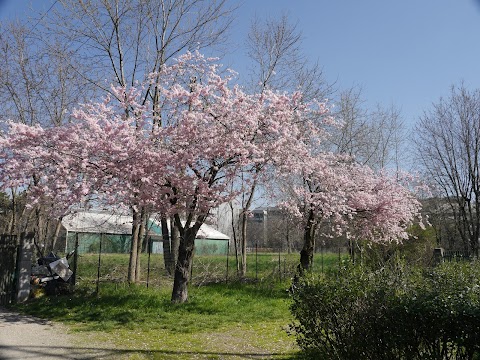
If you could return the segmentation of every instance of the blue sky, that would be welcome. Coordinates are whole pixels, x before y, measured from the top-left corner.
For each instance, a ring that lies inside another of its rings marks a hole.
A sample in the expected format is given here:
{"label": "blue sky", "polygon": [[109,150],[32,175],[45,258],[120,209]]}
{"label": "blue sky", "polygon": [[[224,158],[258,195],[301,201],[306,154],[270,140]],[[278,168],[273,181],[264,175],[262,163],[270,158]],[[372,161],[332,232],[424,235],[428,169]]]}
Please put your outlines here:
{"label": "blue sky", "polygon": [[[338,87],[344,88],[356,85],[362,86],[364,96],[370,105],[377,103],[387,106],[393,104],[402,109],[403,118],[410,124],[442,96],[447,96],[451,85],[464,81],[468,88],[480,88],[480,1],[470,0],[405,0],[401,1],[379,0],[243,0],[233,32],[233,41],[238,44],[229,64],[241,74],[247,68],[242,48],[251,18],[255,15],[261,17],[288,14],[292,22],[298,21],[298,27],[303,32],[305,53],[313,60],[319,60],[328,81],[337,81]],[[0,0],[0,21],[17,17],[23,18],[32,3],[37,10],[46,11],[54,1],[50,0]]]}

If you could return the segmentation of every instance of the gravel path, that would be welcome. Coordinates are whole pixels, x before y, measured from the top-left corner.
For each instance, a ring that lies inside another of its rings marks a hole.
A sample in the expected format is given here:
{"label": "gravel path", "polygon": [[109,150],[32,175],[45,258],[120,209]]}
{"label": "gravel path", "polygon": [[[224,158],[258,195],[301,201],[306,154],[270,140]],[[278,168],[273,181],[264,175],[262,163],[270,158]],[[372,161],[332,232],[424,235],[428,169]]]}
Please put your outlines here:
{"label": "gravel path", "polygon": [[33,359],[37,360],[56,359],[116,359],[119,354],[116,349],[108,349],[106,343],[99,346],[94,345],[90,343],[86,346],[74,335],[68,332],[67,328],[60,324],[54,323],[44,320],[23,315],[1,308],[0,309],[0,360],[5,360],[20,359],[24,360]]}

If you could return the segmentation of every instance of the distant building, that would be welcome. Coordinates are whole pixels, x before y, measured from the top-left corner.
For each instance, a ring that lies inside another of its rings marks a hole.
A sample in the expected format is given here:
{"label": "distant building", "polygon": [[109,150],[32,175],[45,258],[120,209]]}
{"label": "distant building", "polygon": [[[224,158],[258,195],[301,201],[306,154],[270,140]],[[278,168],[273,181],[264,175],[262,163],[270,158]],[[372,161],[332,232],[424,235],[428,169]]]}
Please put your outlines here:
{"label": "distant building", "polygon": [[296,222],[291,218],[287,212],[277,207],[260,207],[251,211],[251,215],[248,220],[247,225],[247,247],[253,248],[257,247],[266,250],[298,250],[301,243],[301,234],[300,229],[296,226]]}

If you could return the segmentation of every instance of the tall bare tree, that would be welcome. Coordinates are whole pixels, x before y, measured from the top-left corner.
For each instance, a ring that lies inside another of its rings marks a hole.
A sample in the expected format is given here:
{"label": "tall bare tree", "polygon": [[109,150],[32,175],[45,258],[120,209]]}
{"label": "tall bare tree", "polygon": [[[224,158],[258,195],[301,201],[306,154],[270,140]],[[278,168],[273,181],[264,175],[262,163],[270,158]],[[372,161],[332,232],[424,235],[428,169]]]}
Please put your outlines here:
{"label": "tall bare tree", "polygon": [[418,159],[429,178],[434,181],[447,201],[459,235],[466,249],[478,256],[480,229],[480,116],[480,90],[469,91],[462,83],[459,87],[452,87],[448,98],[442,98],[436,103],[419,120],[416,126],[416,143]]}
{"label": "tall bare tree", "polygon": [[0,99],[2,103],[0,110],[0,120],[10,120],[30,125],[39,124],[49,127],[58,125],[68,120],[70,110],[78,103],[85,100],[86,89],[74,70],[64,62],[64,58],[70,56],[66,48],[59,43],[54,41],[49,43],[35,39],[31,29],[21,24],[12,22],[4,25],[0,30]]}
{"label": "tall bare tree", "polygon": [[[84,77],[108,93],[111,82],[121,86],[134,85],[139,81],[143,81],[146,74],[156,72],[166,63],[174,57],[188,50],[209,49],[224,42],[229,27],[232,21],[233,8],[229,7],[227,0],[209,1],[202,0],[60,0],[61,7],[57,8],[50,17],[46,27],[50,34],[69,46],[74,52],[74,57],[89,65],[89,71],[81,73]],[[154,98],[155,89],[149,89],[148,96]]]}
{"label": "tall bare tree", "polygon": [[292,23],[286,14],[278,18],[267,18],[263,20],[257,17],[252,20],[246,44],[247,48],[247,53],[252,63],[249,69],[249,79],[248,86],[260,92],[266,88],[284,91],[291,91],[300,90],[309,99],[323,99],[331,94],[333,90],[332,84],[328,84],[324,77],[323,70],[318,62],[313,62],[306,55],[302,47],[303,37],[297,23]]}
{"label": "tall bare tree", "polygon": [[329,139],[330,150],[352,156],[357,162],[378,169],[389,167],[399,168],[402,164],[399,154],[402,153],[405,157],[406,131],[405,126],[399,109],[395,106],[385,107],[377,104],[373,109],[367,107],[366,102],[363,98],[361,88],[353,87],[339,93],[338,99],[332,113],[339,122],[339,127],[332,128],[332,135]]}
{"label": "tall bare tree", "polygon": [[[70,55],[63,46],[54,40],[44,39],[40,41],[36,37],[36,32],[30,27],[17,22],[6,22],[0,28],[0,121],[8,120],[30,125],[40,124],[46,127],[57,126],[69,120],[69,114],[74,105],[85,100],[88,89],[73,69],[62,60]],[[54,246],[60,225],[60,220],[47,219],[43,208],[50,205],[47,200],[32,210],[28,210],[19,205],[20,196],[17,189],[10,189],[11,208],[8,232],[15,233],[22,231],[35,231],[36,235],[35,240],[47,248]]]}

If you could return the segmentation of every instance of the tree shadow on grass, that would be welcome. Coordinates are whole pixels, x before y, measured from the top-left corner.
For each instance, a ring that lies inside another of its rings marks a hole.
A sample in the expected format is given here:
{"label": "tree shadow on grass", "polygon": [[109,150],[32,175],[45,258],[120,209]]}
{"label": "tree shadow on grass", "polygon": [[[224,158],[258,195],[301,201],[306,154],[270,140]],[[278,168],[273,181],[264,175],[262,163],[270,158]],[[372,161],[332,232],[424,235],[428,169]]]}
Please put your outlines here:
{"label": "tree shadow on grass", "polygon": [[194,357],[198,359],[264,359],[287,360],[296,360],[303,359],[301,355],[293,354],[241,352],[195,352],[176,350],[148,350],[100,348],[79,347],[45,346],[12,346],[0,345],[0,359],[26,359],[30,358],[41,359],[61,359],[84,360],[91,360],[100,358],[105,359],[118,359],[122,356],[137,355],[144,355],[149,358],[158,359],[182,359]]}

